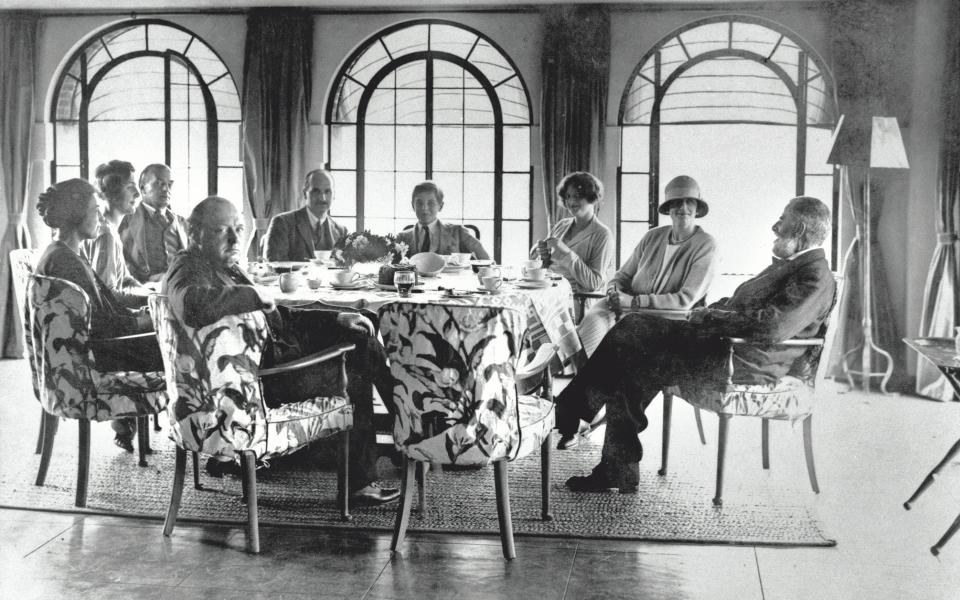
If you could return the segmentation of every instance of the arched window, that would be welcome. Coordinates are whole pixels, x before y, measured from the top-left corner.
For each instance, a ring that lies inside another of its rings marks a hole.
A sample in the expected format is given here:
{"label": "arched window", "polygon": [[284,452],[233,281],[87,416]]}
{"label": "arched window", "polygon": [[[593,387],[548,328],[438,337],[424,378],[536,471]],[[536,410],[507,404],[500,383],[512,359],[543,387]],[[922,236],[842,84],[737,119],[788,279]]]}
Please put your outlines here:
{"label": "arched window", "polygon": [[[772,22],[754,17],[727,15],[696,21],[667,36],[642,58],[629,81],[622,98],[619,116],[621,131],[621,159],[618,177],[619,257],[625,257],[649,228],[658,225],[657,207],[663,186],[674,176],[685,173],[697,179],[711,211],[701,225],[719,241],[723,273],[756,273],[768,263],[772,239],[770,228],[780,214],[787,198],[803,194],[818,197],[838,212],[834,170],[826,161],[830,148],[831,133],[837,117],[832,80],[821,58],[792,32]],[[832,239],[827,239],[827,252],[835,265],[837,218]]]}
{"label": "arched window", "polygon": [[332,208],[333,215],[356,219],[356,228],[380,232],[395,232],[416,221],[411,206],[411,190],[423,179],[435,179],[446,194],[440,220],[477,225],[483,245],[496,256],[522,257],[531,244],[532,170],[530,163],[530,116],[528,92],[513,62],[490,40],[479,33],[455,23],[433,20],[420,20],[396,25],[367,40],[348,58],[335,81],[326,111],[328,168],[336,174],[336,199]]}
{"label": "arched window", "polygon": [[50,115],[53,130],[54,158],[51,165],[51,181],[91,176],[97,165],[112,159],[127,160],[139,170],[151,163],[170,164],[175,185],[172,202],[173,210],[185,215],[205,196],[216,193],[232,200],[242,209],[242,167],[239,138],[241,110],[236,85],[224,63],[205,42],[179,25],[153,18],[116,23],[91,35],[65,63],[54,91]]}

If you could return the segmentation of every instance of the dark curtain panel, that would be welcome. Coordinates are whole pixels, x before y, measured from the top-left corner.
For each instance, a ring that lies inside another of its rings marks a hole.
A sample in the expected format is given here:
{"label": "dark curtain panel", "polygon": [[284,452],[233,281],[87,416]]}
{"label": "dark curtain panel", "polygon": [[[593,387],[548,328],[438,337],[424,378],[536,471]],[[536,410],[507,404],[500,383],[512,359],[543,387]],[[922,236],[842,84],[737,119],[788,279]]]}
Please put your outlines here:
{"label": "dark curtain panel", "polygon": [[[944,117],[939,154],[937,232],[938,243],[931,261],[924,292],[923,309],[919,334],[923,336],[954,337],[954,327],[960,325],[960,300],[957,287],[960,280],[960,244],[957,239],[960,228],[960,101],[960,4],[954,3],[950,9],[950,21],[947,27],[947,59],[944,71],[942,99],[942,113]],[[923,358],[918,356],[916,390],[919,394],[947,400],[953,397],[953,390],[936,368]]]}
{"label": "dark curtain panel", "polygon": [[0,245],[0,338],[3,342],[3,357],[23,357],[22,329],[13,293],[9,254],[11,250],[29,246],[29,235],[25,226],[24,210],[27,205],[26,195],[29,178],[30,155],[35,114],[35,96],[34,75],[36,64],[36,43],[39,19],[34,16],[5,15],[0,17],[0,119],[0,185],[5,214],[0,222],[5,222]]}
{"label": "dark curtain panel", "polygon": [[565,6],[550,9],[547,14],[541,69],[542,81],[540,105],[544,200],[549,221],[552,225],[556,220],[558,208],[555,190],[557,183],[567,172],[587,170],[602,178],[610,56],[610,18],[607,8],[596,6]]}
{"label": "dark curtain panel", "polygon": [[304,163],[308,130],[308,114],[312,90],[313,17],[305,11],[252,10],[247,20],[242,102],[242,140],[244,152],[244,174],[250,213],[258,232],[252,232],[251,253],[258,254],[259,241],[271,217],[297,205],[303,177],[308,169]]}

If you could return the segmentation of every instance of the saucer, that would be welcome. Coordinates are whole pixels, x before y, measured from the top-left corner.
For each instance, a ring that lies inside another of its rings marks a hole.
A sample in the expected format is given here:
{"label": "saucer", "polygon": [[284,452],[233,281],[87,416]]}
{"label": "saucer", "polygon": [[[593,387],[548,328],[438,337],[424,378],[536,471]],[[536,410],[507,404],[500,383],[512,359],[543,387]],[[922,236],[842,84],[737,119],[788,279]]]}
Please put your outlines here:
{"label": "saucer", "polygon": [[493,295],[497,295],[501,293],[502,293],[502,288],[500,288],[493,290],[489,290],[481,286],[477,288],[479,292],[488,294]]}
{"label": "saucer", "polygon": [[269,285],[276,284],[279,279],[279,275],[269,275],[267,276],[254,276],[253,279],[254,283],[260,285]]}
{"label": "saucer", "polygon": [[548,280],[531,280],[523,279],[515,282],[514,284],[516,287],[528,289],[540,289],[550,287],[554,284]]}
{"label": "saucer", "polygon": [[[395,284],[386,285],[388,284],[375,283],[376,288],[383,291],[397,291]],[[419,284],[412,286],[412,289],[422,289],[423,286]]]}
{"label": "saucer", "polygon": [[335,290],[356,290],[365,287],[365,284],[361,282],[356,282],[348,284],[342,284],[335,282],[331,282],[331,287]]}

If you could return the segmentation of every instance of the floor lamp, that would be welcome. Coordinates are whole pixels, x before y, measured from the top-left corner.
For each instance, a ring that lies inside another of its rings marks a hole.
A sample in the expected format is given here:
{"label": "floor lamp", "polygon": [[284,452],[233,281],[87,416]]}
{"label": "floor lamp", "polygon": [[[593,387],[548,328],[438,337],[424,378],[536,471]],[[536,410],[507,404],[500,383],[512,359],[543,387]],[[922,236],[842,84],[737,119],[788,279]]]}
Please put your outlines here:
{"label": "floor lamp", "polygon": [[[853,194],[849,194],[851,209],[856,218],[856,233],[850,249],[856,244],[860,249],[859,259],[862,312],[861,322],[863,338],[862,344],[844,353],[842,361],[842,368],[852,388],[851,374],[860,376],[863,390],[869,393],[871,377],[881,377],[880,392],[887,393],[886,386],[892,374],[893,360],[890,354],[878,346],[873,340],[871,250],[871,170],[876,169],[908,169],[909,166],[896,117],[872,117],[869,122],[846,122],[842,115],[834,133],[831,151],[827,162],[844,168],[857,167],[864,169],[863,200],[862,210],[859,214],[856,209]],[[874,355],[886,359],[886,370],[874,372],[872,369]],[[860,370],[848,368],[848,359],[856,358],[859,353]]]}

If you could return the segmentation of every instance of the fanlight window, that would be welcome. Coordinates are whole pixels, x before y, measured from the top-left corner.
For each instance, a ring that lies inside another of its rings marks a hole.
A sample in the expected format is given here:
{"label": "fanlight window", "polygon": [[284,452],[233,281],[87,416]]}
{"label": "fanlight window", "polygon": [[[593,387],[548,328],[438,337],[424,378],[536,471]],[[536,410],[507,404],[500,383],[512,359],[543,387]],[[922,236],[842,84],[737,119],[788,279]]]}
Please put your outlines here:
{"label": "fanlight window", "polygon": [[[700,224],[720,241],[723,268],[725,272],[750,273],[761,270],[771,242],[770,229],[789,197],[803,194],[815,196],[837,209],[833,168],[826,163],[832,130],[837,118],[832,80],[821,58],[791,31],[765,19],[740,16],[721,16],[694,22],[663,39],[641,59],[623,94],[620,107],[621,145],[618,220],[621,261],[626,257],[646,230],[661,223],[657,209],[664,184],[677,174],[688,174],[698,180],[711,212]],[[833,239],[828,240],[828,251],[835,261],[836,218]]]}
{"label": "fanlight window", "polygon": [[218,55],[200,38],[176,24],[158,20],[133,20],[112,25],[90,37],[67,61],[55,89],[51,110],[54,156],[50,171],[53,182],[72,177],[92,177],[98,165],[112,159],[127,160],[139,170],[151,163],[170,164],[175,184],[172,203],[174,210],[184,215],[206,195],[217,194],[231,199],[242,209],[242,161],[239,138],[241,113],[238,92],[232,76]]}
{"label": "fanlight window", "polygon": [[511,59],[484,35],[454,23],[431,20],[404,23],[386,30],[365,42],[347,61],[337,77],[327,108],[328,138],[328,167],[335,174],[337,194],[331,212],[345,219],[355,219],[355,228],[383,232],[398,231],[416,222],[411,206],[412,187],[424,179],[434,179],[445,193],[442,221],[477,225],[483,245],[497,257],[522,257],[529,247],[531,235],[532,171],[530,164],[530,104],[527,89]]}

